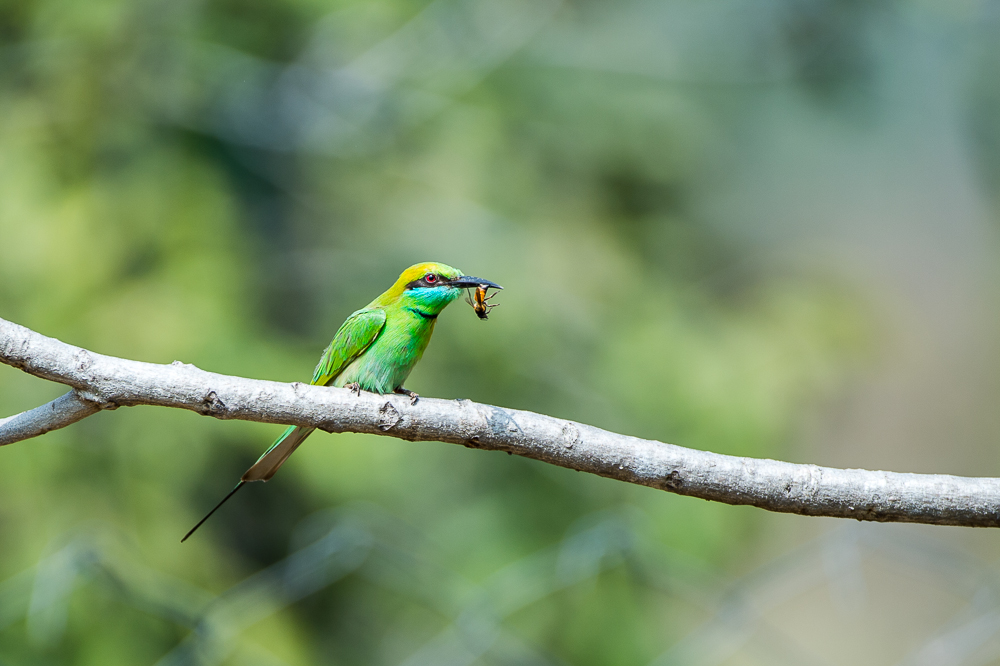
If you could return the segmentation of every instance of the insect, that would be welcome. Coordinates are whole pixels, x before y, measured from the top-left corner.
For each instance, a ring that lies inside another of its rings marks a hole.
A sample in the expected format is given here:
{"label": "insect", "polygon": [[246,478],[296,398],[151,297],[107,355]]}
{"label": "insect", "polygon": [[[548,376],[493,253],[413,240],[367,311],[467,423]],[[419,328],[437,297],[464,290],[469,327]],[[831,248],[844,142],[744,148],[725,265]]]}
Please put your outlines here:
{"label": "insect", "polygon": [[489,303],[489,300],[496,296],[497,292],[487,295],[489,286],[480,284],[475,290],[472,295],[467,295],[466,300],[473,308],[478,317],[482,320],[488,319],[488,315],[491,310],[499,305],[498,303]]}

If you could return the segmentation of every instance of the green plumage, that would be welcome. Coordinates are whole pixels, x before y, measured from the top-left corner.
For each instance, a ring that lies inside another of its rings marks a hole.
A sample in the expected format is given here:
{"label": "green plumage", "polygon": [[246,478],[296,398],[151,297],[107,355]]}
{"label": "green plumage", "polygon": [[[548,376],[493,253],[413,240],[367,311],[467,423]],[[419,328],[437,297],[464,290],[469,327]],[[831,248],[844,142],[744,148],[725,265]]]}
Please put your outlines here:
{"label": "green plumage", "polygon": [[[399,389],[426,348],[432,334],[437,315],[462,293],[462,289],[446,286],[406,290],[407,284],[427,274],[432,274],[447,279],[462,276],[461,271],[442,264],[420,264],[405,271],[394,286],[363,309],[355,312],[344,322],[323,354],[313,374],[312,384],[341,387],[356,383],[360,389],[381,394],[390,393]],[[269,480],[291,454],[314,429],[293,426],[286,430],[243,476],[242,481]]]}
{"label": "green plumage", "polygon": [[[380,394],[395,392],[410,393],[401,387],[415,364],[419,361],[432,335],[438,314],[467,288],[486,285],[499,289],[499,285],[482,279],[465,276],[457,269],[438,263],[423,263],[412,266],[402,273],[394,285],[364,308],[353,313],[339,329],[314,370],[312,384],[322,386],[351,387]],[[243,476],[238,485],[181,540],[186,539],[247,481],[268,481],[314,429],[292,426],[287,429]]]}

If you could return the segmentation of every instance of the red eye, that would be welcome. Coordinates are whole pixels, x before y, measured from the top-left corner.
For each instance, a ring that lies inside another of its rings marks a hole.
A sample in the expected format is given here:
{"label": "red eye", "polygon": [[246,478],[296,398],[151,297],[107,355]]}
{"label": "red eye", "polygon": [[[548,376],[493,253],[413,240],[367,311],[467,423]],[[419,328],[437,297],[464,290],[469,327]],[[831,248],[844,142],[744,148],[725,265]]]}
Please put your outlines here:
{"label": "red eye", "polygon": [[438,278],[435,274],[427,274],[424,279],[427,283],[432,284],[437,282]]}

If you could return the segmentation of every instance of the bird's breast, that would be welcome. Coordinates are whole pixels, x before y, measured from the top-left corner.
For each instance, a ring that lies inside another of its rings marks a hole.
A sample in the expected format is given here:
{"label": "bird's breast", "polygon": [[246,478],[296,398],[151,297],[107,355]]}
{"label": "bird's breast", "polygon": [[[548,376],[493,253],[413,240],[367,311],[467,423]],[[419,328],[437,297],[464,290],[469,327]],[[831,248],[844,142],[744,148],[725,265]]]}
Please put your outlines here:
{"label": "bird's breast", "polygon": [[401,386],[425,350],[433,331],[435,320],[403,312],[403,321],[395,318],[387,319],[386,326],[374,342],[339,375],[334,385],[341,386],[356,382],[365,390],[380,393],[390,393]]}

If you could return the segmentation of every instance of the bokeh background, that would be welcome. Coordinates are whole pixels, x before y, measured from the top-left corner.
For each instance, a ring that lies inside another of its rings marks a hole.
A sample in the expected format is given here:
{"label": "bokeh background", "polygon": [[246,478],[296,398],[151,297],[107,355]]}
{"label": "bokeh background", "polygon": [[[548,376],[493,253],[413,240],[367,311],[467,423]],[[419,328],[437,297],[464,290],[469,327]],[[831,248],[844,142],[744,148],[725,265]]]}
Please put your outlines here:
{"label": "bokeh background", "polygon": [[[459,303],[443,313],[428,352],[407,385],[423,395],[473,400],[546,413],[622,432],[719,452],[838,466],[1000,476],[1000,275],[997,268],[1000,179],[1000,7],[996,0],[711,0],[565,0],[0,0],[0,316],[94,351],[153,362],[181,360],[212,371],[283,381],[305,380],[340,322],[419,260],[439,260],[506,286],[488,323]],[[496,453],[359,435],[315,434],[271,483],[249,486],[184,546],[178,540],[282,429],[153,407],[101,413],[67,429],[0,449],[0,664],[689,665],[1000,665],[1000,535],[993,531],[866,524],[782,515],[682,498]],[[7,416],[58,396],[63,388],[0,366],[0,412]]]}

